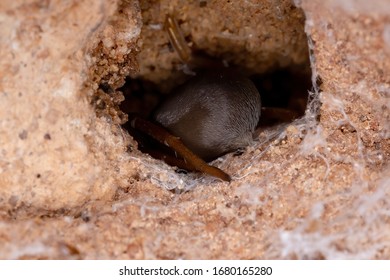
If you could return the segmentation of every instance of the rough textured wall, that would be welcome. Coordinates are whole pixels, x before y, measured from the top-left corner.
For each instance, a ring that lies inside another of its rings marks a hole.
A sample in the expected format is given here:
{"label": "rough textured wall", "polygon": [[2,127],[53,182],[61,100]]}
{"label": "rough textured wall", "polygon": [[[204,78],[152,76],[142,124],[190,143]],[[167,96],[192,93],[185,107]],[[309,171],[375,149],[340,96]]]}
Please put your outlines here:
{"label": "rough textured wall", "polygon": [[173,1],[163,0],[161,1],[140,1],[144,24],[140,43],[141,49],[139,57],[140,65],[140,72],[135,76],[158,83],[163,90],[169,90],[173,84],[178,84],[177,79],[183,78],[179,71],[172,71],[183,67],[178,55],[170,45],[167,33],[164,29],[164,22],[167,15],[173,15],[177,20],[182,32],[192,49],[218,59],[223,60],[231,65],[239,65],[250,73],[262,73],[285,67],[297,66],[304,66],[308,59],[306,37],[303,29],[304,17],[302,10],[296,8],[291,1],[280,1],[276,2],[268,1]]}
{"label": "rough textured wall", "polygon": [[[2,1],[1,7],[0,86],[1,93],[0,110],[0,149],[1,153],[0,170],[0,209],[2,216],[14,211],[14,214],[47,212],[51,215],[55,212],[74,212],[78,207],[91,200],[103,198],[108,199],[115,193],[116,182],[120,177],[119,159],[125,150],[123,139],[111,137],[112,141],[106,141],[112,133],[112,129],[107,122],[96,118],[94,110],[89,104],[90,89],[85,89],[84,83],[88,77],[89,66],[94,62],[89,53],[89,45],[99,31],[103,32],[110,28],[110,15],[114,13],[118,4],[114,1],[96,1],[94,5],[90,5],[89,1]],[[122,40],[128,42],[138,35],[140,26],[133,24],[132,28]],[[132,17],[140,11],[132,7],[133,12]],[[131,51],[124,48],[123,55]]]}
{"label": "rough textured wall", "polygon": [[[126,64],[124,57],[137,50],[134,39],[140,27],[136,2],[95,1],[93,5],[78,1],[64,8],[62,2],[48,1],[43,5],[4,1],[1,5],[1,36],[0,131],[1,135],[0,190],[2,221],[0,225],[0,257],[5,258],[338,258],[390,258],[389,201],[390,194],[389,99],[390,12],[385,0],[378,0],[369,7],[362,1],[307,1],[297,1],[306,16],[305,29],[308,34],[314,77],[322,80],[321,88],[315,88],[305,117],[289,125],[262,131],[256,144],[239,157],[228,155],[214,163],[233,175],[234,181],[229,184],[194,174],[179,174],[164,164],[139,153],[130,138],[116,126],[122,119],[110,106],[116,107],[118,96],[106,96],[95,99],[99,84],[103,82],[116,87],[123,83],[123,76],[136,70],[136,65]],[[240,9],[253,11],[253,7],[268,7],[253,16],[255,22],[262,17],[275,18],[287,2],[275,2],[275,7],[265,5],[268,1],[241,1]],[[200,20],[191,36],[200,46],[202,41],[195,34],[210,33],[207,23],[202,23],[200,10],[193,9],[184,13],[183,26],[189,33],[191,18]],[[228,31],[239,41],[247,39],[242,27],[247,22],[246,13],[238,13],[237,26]],[[219,30],[223,38],[203,41],[212,54],[221,44],[226,45],[226,32]],[[109,103],[98,118],[89,103],[100,105],[102,99]],[[156,17],[157,23],[162,23],[164,14],[151,15],[147,12],[143,21]],[[161,73],[167,73],[175,54],[169,50],[169,59]],[[128,18],[128,36],[118,36],[127,26],[121,15]],[[156,10],[143,2],[140,6],[143,12]],[[223,1],[207,1],[207,10]],[[176,188],[190,190],[180,194],[166,190]],[[46,48],[48,55],[36,55]],[[260,43],[254,52],[262,53]],[[314,116],[319,113],[319,123]]]}

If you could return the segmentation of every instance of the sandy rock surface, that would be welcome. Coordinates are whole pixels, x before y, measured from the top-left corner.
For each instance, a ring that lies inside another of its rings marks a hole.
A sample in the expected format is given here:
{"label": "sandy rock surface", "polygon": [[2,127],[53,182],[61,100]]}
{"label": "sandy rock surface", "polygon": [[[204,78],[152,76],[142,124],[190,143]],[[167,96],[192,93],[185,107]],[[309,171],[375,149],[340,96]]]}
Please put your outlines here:
{"label": "sandy rock surface", "polygon": [[[390,259],[390,164],[390,8],[385,0],[378,0],[368,7],[364,1],[279,1],[272,4],[268,1],[181,1],[67,1],[5,1],[0,6],[0,258],[11,259],[128,259],[242,259],[293,258],[304,259],[371,258]],[[181,79],[179,58],[171,47],[162,26],[167,13],[174,13],[191,47],[245,68],[250,73],[260,74],[279,67],[304,70],[310,61],[313,83],[305,116],[289,124],[262,130],[256,142],[240,156],[226,155],[213,163],[233,176],[230,184],[203,175],[175,173],[175,169],[138,151],[136,142],[119,126],[127,120],[118,107],[125,97],[119,90],[129,75],[158,83],[162,91],[168,91],[176,79]]]}

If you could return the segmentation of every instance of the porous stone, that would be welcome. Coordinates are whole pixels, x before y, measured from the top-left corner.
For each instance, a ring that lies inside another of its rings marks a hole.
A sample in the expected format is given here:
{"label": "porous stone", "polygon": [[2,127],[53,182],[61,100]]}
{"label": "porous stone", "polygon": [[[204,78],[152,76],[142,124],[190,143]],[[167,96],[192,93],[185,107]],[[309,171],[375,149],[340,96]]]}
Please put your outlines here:
{"label": "porous stone", "polygon": [[[188,259],[341,259],[390,259],[389,205],[390,197],[390,109],[390,8],[386,0],[364,1],[357,0],[247,1],[94,1],[5,1],[0,4],[0,142],[0,245],[0,258],[25,259],[37,258]],[[307,45],[310,50],[310,61],[313,74],[313,88],[305,116],[285,127],[274,127],[260,132],[257,142],[238,157],[227,155],[213,163],[234,176],[231,184],[194,174],[179,174],[163,163],[138,152],[135,142],[118,126],[124,120],[118,106],[122,96],[118,90],[127,75],[138,76],[157,82],[173,81],[179,61],[176,53],[170,48],[162,26],[167,13],[175,13],[184,32],[196,48],[259,73],[283,65],[300,65],[308,61]]]}

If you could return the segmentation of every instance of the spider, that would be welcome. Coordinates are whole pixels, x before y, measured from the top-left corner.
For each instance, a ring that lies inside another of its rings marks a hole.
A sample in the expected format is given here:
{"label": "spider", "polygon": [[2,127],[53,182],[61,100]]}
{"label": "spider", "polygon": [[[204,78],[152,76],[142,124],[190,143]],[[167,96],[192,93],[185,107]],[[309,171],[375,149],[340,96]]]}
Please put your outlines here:
{"label": "spider", "polygon": [[165,27],[173,47],[185,65],[195,65],[195,69],[209,64],[208,70],[199,72],[184,84],[176,89],[155,111],[151,120],[147,120],[136,115],[129,114],[129,125],[134,129],[145,133],[174,151],[176,155],[170,155],[162,153],[149,153],[154,157],[161,159],[170,164],[186,170],[202,172],[226,181],[231,181],[230,175],[218,168],[207,163],[227,153],[243,149],[252,143],[253,135],[262,113],[261,100],[259,92],[251,80],[233,69],[224,67],[203,57],[196,59],[188,46],[174,17],[168,14],[165,23]]}

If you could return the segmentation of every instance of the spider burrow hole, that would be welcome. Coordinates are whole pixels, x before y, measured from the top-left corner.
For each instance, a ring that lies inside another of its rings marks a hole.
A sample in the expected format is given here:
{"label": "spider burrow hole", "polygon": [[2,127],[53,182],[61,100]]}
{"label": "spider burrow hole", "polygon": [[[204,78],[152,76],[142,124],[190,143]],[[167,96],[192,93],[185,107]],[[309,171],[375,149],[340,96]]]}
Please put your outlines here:
{"label": "spider burrow hole", "polygon": [[[304,31],[304,13],[289,1],[255,5],[245,1],[202,1],[184,1],[172,3],[163,0],[158,3],[151,1],[140,1],[143,25],[139,41],[140,52],[137,57],[140,71],[127,77],[124,86],[116,89],[123,93],[124,99],[116,110],[122,114],[136,113],[144,118],[150,118],[153,111],[175,88],[192,78],[194,73],[180,58],[177,51],[170,42],[164,23],[167,15],[173,15],[176,19],[181,32],[194,57],[199,57],[218,62],[247,76],[255,85],[261,96],[262,115],[258,124],[258,128],[272,128],[276,124],[290,122],[294,119],[303,116],[307,107],[308,93],[312,88],[311,72],[307,38]],[[129,133],[138,141],[140,151],[147,151],[151,149],[162,149],[169,154],[168,149],[141,135],[136,131],[129,129]],[[103,83],[100,88],[106,92],[112,90]],[[205,63],[197,72],[209,68]],[[129,125],[123,127],[128,129]]]}

